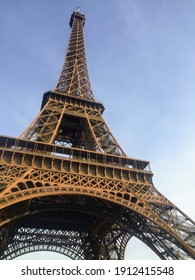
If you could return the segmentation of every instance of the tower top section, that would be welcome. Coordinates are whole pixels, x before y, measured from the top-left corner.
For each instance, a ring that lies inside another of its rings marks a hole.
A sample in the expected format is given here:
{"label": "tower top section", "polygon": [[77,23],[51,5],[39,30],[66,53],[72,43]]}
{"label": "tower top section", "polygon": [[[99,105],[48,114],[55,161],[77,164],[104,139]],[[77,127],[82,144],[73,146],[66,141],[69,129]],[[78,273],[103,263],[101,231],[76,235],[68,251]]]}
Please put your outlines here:
{"label": "tower top section", "polygon": [[80,13],[78,8],[77,11],[72,13],[70,20],[70,27],[72,28],[69,41],[64,64],[56,87],[55,92],[66,95],[86,100],[95,101],[89,78],[86,59],[85,50],[84,39],[83,28],[85,21],[85,16]]}
{"label": "tower top section", "polygon": [[73,12],[70,19],[70,23],[69,24],[72,29],[72,26],[75,19],[82,21],[84,27],[85,21],[85,16],[80,13],[79,11],[79,7],[78,7],[76,12]]}

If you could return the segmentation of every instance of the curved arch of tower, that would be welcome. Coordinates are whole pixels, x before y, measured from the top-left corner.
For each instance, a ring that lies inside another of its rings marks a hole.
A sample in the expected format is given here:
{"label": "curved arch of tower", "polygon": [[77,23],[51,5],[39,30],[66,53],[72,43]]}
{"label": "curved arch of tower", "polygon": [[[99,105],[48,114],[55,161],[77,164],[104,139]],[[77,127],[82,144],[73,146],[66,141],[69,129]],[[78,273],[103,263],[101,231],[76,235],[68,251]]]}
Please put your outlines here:
{"label": "curved arch of tower", "polygon": [[124,259],[125,249],[128,242],[134,235],[149,247],[162,259],[195,259],[195,223],[155,188],[152,181],[152,174],[148,161],[130,158],[129,159],[113,135],[103,118],[104,106],[95,100],[89,78],[85,52],[83,29],[85,22],[85,16],[78,11],[72,13],[70,21],[71,32],[64,63],[55,90],[46,92],[43,96],[41,109],[38,115],[21,135],[17,138],[4,136],[0,136],[0,259],[12,259],[23,254],[38,251],[51,251],[63,254],[73,259]]}

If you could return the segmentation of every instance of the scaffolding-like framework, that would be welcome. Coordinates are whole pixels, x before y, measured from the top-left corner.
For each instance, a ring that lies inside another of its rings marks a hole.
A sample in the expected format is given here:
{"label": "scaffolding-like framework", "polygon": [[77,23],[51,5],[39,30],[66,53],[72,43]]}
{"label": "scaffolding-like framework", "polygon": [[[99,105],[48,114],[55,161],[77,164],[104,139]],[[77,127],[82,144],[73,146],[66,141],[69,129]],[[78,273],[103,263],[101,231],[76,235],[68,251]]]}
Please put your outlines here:
{"label": "scaffolding-like framework", "polygon": [[152,181],[153,174],[150,169],[148,161],[128,158],[112,134],[102,116],[105,107],[101,104],[95,101],[88,74],[84,43],[83,28],[86,18],[78,11],[72,14],[70,22],[71,33],[64,64],[55,90],[44,94],[40,113],[22,134],[19,138],[0,136],[0,259],[11,259],[26,253],[41,250],[58,252],[68,256],[73,259],[123,259],[126,245],[132,236],[137,237],[153,250],[162,259],[195,259],[195,223],[155,188]]}

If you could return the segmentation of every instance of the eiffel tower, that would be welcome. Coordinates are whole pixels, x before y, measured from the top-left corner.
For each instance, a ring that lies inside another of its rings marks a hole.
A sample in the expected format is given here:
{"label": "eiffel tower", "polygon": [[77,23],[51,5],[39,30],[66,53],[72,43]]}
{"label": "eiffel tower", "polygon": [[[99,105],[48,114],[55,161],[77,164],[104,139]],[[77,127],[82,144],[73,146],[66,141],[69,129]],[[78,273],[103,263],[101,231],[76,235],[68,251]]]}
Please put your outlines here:
{"label": "eiffel tower", "polygon": [[150,169],[148,161],[129,158],[117,142],[103,118],[104,106],[95,100],[90,83],[86,61],[83,32],[85,17],[78,10],[71,15],[70,24],[71,32],[64,64],[55,90],[46,92],[43,97],[40,113],[18,138],[4,136],[0,137],[0,259],[12,259],[23,254],[38,251],[51,251],[61,253],[73,259],[92,259],[107,260],[124,259],[126,245],[133,236],[137,237],[155,252],[162,259],[195,259],[195,223],[155,188],[152,181],[153,174]]}

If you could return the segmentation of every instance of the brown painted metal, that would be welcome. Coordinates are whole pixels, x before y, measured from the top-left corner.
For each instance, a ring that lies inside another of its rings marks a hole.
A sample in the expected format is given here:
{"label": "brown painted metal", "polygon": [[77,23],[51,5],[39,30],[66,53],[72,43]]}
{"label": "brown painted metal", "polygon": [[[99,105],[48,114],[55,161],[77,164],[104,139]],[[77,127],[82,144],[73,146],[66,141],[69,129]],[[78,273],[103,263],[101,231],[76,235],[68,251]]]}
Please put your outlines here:
{"label": "brown painted metal", "polygon": [[90,84],[87,68],[84,44],[83,29],[85,17],[77,11],[72,14],[70,24],[72,29],[65,60],[59,80],[55,89],[44,94],[40,113],[19,138],[0,136],[0,257],[10,259],[25,253],[40,250],[49,250],[62,253],[74,259],[123,259],[127,242],[132,236],[136,236],[152,249],[162,259],[195,259],[195,223],[155,188],[152,181],[153,174],[150,169],[148,161],[128,158],[112,134],[102,116],[105,107],[100,103],[96,102]]}

